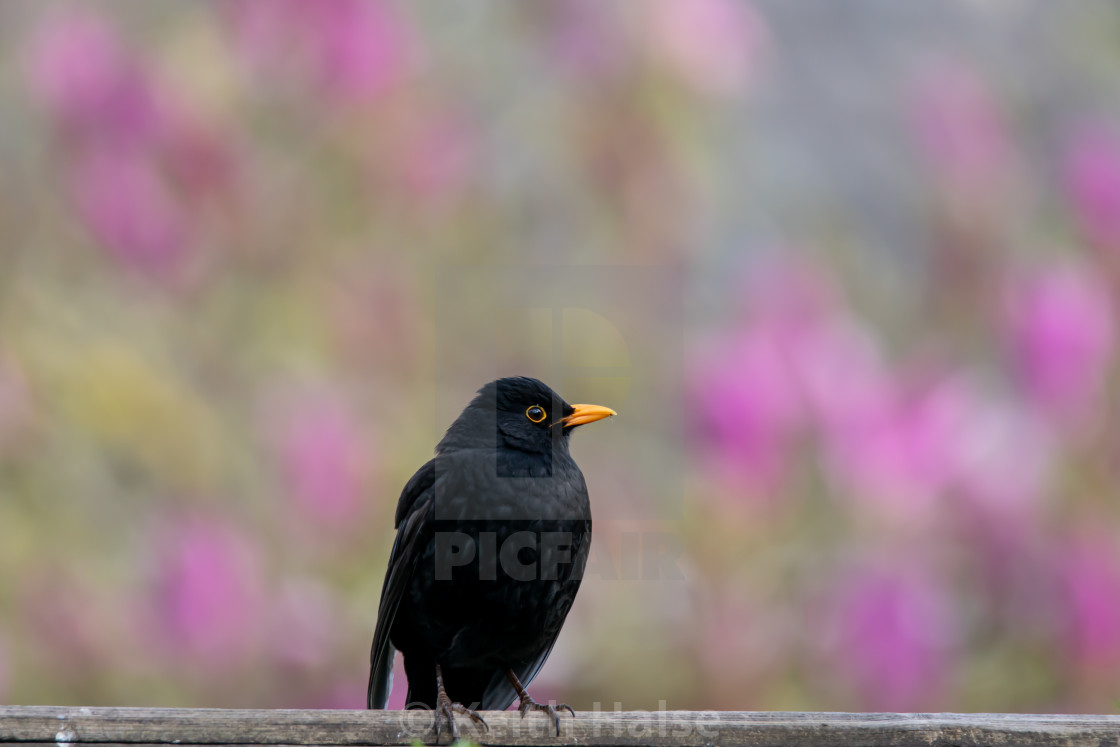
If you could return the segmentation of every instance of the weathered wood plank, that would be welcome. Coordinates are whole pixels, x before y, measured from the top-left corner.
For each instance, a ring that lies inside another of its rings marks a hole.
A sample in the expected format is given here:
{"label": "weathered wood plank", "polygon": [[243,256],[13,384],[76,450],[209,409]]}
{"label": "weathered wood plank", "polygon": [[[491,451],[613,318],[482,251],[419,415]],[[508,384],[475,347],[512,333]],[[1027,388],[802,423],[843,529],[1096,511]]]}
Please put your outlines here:
{"label": "weathered wood plank", "polygon": [[[531,714],[522,720],[516,712],[485,713],[491,731],[479,732],[464,719],[459,722],[462,735],[486,745],[544,745],[694,747],[725,745],[732,747],[764,747],[784,745],[894,746],[1049,745],[1106,745],[1120,747],[1120,716],[1076,715],[721,712],[579,712],[574,720],[563,716],[561,737],[551,735],[542,714]],[[432,743],[430,711],[348,711],[34,707],[0,706],[0,742],[64,745],[82,743],[136,747],[160,747],[171,744],[196,745],[410,745],[414,739]]]}

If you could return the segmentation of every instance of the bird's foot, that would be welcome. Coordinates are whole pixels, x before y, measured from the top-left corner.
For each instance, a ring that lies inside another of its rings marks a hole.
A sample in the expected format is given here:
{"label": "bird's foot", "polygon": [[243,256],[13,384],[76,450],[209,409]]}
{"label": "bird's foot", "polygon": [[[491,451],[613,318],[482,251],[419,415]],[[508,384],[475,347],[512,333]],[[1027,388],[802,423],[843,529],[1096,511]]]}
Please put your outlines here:
{"label": "bird's foot", "polygon": [[473,722],[482,726],[485,730],[489,731],[488,723],[475,711],[468,708],[460,703],[451,701],[449,697],[442,690],[438,693],[434,719],[435,741],[438,746],[444,723],[446,720],[453,743],[460,738],[454,716],[456,713],[468,716]]}
{"label": "bird's foot", "polygon": [[523,692],[519,695],[520,699],[519,711],[522,718],[531,710],[541,711],[545,712],[555,728],[556,736],[560,736],[560,726],[558,714],[558,710],[566,710],[575,718],[574,710],[568,705],[563,703],[557,705],[547,704],[542,704],[535,701],[529,696],[527,692]]}
{"label": "bird's foot", "polygon": [[444,685],[441,666],[436,664],[437,695],[434,726],[435,732],[435,739],[437,746],[442,732],[443,722],[445,718],[449,726],[449,730],[453,741],[459,741],[459,735],[454,716],[455,713],[469,716],[472,721],[479,724],[489,731],[488,725],[478,713],[457,702],[453,702],[447,694]]}

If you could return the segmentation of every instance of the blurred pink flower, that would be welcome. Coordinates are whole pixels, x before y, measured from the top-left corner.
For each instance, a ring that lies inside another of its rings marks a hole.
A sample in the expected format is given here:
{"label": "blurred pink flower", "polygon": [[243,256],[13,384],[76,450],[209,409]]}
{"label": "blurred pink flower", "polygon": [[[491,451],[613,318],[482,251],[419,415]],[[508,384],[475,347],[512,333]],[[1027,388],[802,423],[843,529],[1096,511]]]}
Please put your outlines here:
{"label": "blurred pink flower", "polygon": [[901,380],[880,392],[881,398],[865,398],[863,406],[824,431],[830,470],[846,493],[900,518],[926,519],[951,492],[988,513],[1022,515],[1037,506],[1045,495],[1056,445],[1048,429],[1030,413],[996,395],[982,391],[967,375],[959,374],[934,380],[907,384]]}
{"label": "blurred pink flower", "polygon": [[270,648],[275,659],[286,664],[310,669],[322,666],[330,656],[332,646],[337,636],[336,623],[336,602],[333,591],[321,583],[309,580],[289,580],[282,585],[278,597],[273,601],[268,615]]}
{"label": "blurred pink flower", "polygon": [[265,637],[265,612],[261,557],[255,543],[239,529],[219,518],[195,517],[173,521],[155,533],[157,556],[154,595],[157,612],[158,635],[173,654],[189,659],[200,659],[212,665],[233,665],[248,659]]}
{"label": "blurred pink flower", "polygon": [[689,395],[695,409],[697,430],[708,471],[762,491],[773,492],[779,488],[796,438],[812,428],[836,433],[881,404],[889,385],[872,334],[846,311],[824,272],[808,263],[781,259],[754,267],[745,282],[742,319],[736,327],[714,334],[697,353],[690,375]]}
{"label": "blurred pink flower", "polygon": [[622,61],[625,47],[616,27],[617,20],[612,15],[613,6],[593,0],[555,0],[539,5],[546,17],[547,27],[547,44],[553,60],[563,69],[588,79],[600,79],[613,73]]}
{"label": "blurred pink flower", "polygon": [[804,260],[782,258],[757,267],[746,283],[743,296],[748,299],[744,314],[753,321],[756,333],[781,351],[789,383],[796,391],[805,418],[816,428],[839,428],[849,421],[878,406],[892,392],[892,382],[884,364],[874,331],[851,313],[841,292],[829,278],[827,270]]}
{"label": "blurred pink flower", "polygon": [[857,499],[871,503],[895,516],[921,518],[927,516],[957,473],[956,443],[965,431],[973,398],[960,380],[950,378],[936,383],[896,389],[826,433],[826,445],[831,471],[846,492]]}
{"label": "blurred pink flower", "polygon": [[193,240],[190,219],[158,170],[146,157],[133,153],[104,148],[96,148],[74,160],[70,188],[78,213],[98,242],[123,265],[155,277],[166,277],[174,274],[182,265]]}
{"label": "blurred pink flower", "polygon": [[704,471],[760,495],[775,491],[783,479],[789,457],[790,440],[800,419],[799,404],[780,351],[770,339],[756,337],[751,329],[713,340],[693,359],[697,361],[690,379],[689,396],[695,416],[700,442],[698,451],[706,461]]}
{"label": "blurred pink flower", "polygon": [[1032,403],[1042,412],[1065,424],[1074,423],[1102,407],[1101,394],[1103,383],[1115,349],[1114,311],[1107,285],[1088,268],[1067,261],[1017,274],[1008,284],[1005,307],[1005,327],[1014,373]]}
{"label": "blurred pink flower", "polygon": [[1063,166],[1066,194],[1082,231],[1089,241],[1096,246],[1120,251],[1120,140],[1114,132],[1100,125],[1084,125],[1073,133],[1066,152]]}
{"label": "blurred pink flower", "polygon": [[866,325],[838,309],[834,309],[797,331],[783,335],[783,343],[787,350],[792,375],[816,427],[827,433],[838,433],[862,420],[868,412],[876,412],[893,393],[894,385],[882,357],[878,341]]}
{"label": "blurred pink flower", "polygon": [[835,677],[859,695],[861,708],[886,711],[905,711],[929,709],[946,684],[950,665],[949,657],[958,633],[958,623],[948,591],[938,579],[927,570],[900,562],[901,558],[883,558],[874,565],[856,569],[833,584],[835,591],[818,637],[825,642],[835,669]]}
{"label": "blurred pink flower", "polygon": [[109,140],[121,146],[150,140],[157,136],[164,124],[164,115],[154,89],[141,63],[126,50],[112,27],[87,7],[73,6],[50,16],[34,36],[27,54],[28,78],[34,92],[68,134],[80,137],[95,136],[102,141]]}
{"label": "blurred pink flower", "polygon": [[714,334],[694,356],[688,389],[705,472],[722,477],[731,487],[771,494],[779,490],[798,440],[808,436],[819,441],[830,476],[841,493],[871,505],[877,513],[894,518],[925,520],[953,490],[988,511],[1019,511],[1039,503],[1047,480],[1054,446],[1046,428],[1027,413],[979,390],[967,375],[901,375],[886,367],[873,331],[851,314],[822,271],[804,262],[784,260],[755,267],[747,280],[744,296],[747,300],[739,326]]}
{"label": "blurred pink flower", "polygon": [[1090,530],[1068,543],[1057,559],[1059,580],[1063,594],[1062,604],[1057,605],[1058,612],[1065,615],[1065,641],[1076,667],[1090,671],[1115,670],[1120,664],[1120,551],[1115,540],[1108,531]]}
{"label": "blurred pink flower", "polygon": [[953,490],[975,507],[1003,522],[1002,532],[1012,534],[1033,524],[1032,513],[1046,497],[1056,456],[1057,444],[1050,430],[1031,413],[1023,409],[1019,403],[1008,402],[993,396],[973,396],[960,427],[951,439],[955,467]]}
{"label": "blurred pink flower", "polygon": [[465,120],[451,113],[430,112],[427,117],[408,128],[397,151],[399,175],[403,186],[407,193],[422,201],[429,203],[462,191],[469,179],[475,148],[474,134]]}
{"label": "blurred pink flower", "polygon": [[983,189],[1004,176],[1011,163],[1011,147],[999,105],[982,79],[971,69],[952,63],[945,63],[917,77],[911,113],[918,141],[930,164],[959,186]]}
{"label": "blurred pink flower", "polygon": [[206,217],[202,208],[209,206],[220,210],[229,208],[237,195],[237,179],[239,175],[239,158],[236,154],[236,146],[226,136],[185,113],[179,112],[169,121],[167,136],[153,155],[158,162],[168,184],[173,185],[184,206],[195,216]]}
{"label": "blurred pink flower", "polygon": [[732,96],[746,92],[755,75],[768,35],[766,23],[751,4],[742,0],[657,0],[643,8],[651,50],[654,56],[683,81],[701,93],[716,96]]}
{"label": "blurred pink flower", "polygon": [[277,67],[300,75],[305,85],[338,101],[359,102],[382,93],[408,75],[415,61],[418,45],[414,31],[396,3],[358,0],[332,0],[328,2],[307,2],[303,0],[238,0],[231,4],[233,25],[241,50],[254,65],[273,74]]}
{"label": "blurred pink flower", "polygon": [[63,135],[65,161],[63,167],[77,211],[97,241],[124,266],[163,280],[177,274],[193,244],[193,226],[204,218],[200,203],[224,204],[229,196],[235,164],[231,151],[217,134],[206,127],[174,96],[177,88],[163,84],[151,71],[153,61],[141,58],[125,46],[108,21],[86,9],[69,8],[50,15],[34,37],[27,54],[28,82]]}
{"label": "blurred pink flower", "polygon": [[303,516],[328,524],[341,525],[349,523],[361,512],[363,483],[368,466],[369,450],[356,422],[343,402],[327,392],[295,394],[284,407],[277,445],[283,474],[289,493]]}

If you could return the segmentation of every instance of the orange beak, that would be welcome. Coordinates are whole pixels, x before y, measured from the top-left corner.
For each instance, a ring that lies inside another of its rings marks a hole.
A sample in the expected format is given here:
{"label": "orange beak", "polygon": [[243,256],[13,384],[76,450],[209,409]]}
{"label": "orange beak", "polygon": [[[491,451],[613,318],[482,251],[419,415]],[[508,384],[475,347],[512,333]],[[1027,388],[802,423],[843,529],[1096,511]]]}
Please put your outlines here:
{"label": "orange beak", "polygon": [[573,413],[563,418],[558,421],[563,424],[565,428],[569,428],[593,422],[616,415],[616,412],[609,408],[596,405],[586,404],[575,404]]}

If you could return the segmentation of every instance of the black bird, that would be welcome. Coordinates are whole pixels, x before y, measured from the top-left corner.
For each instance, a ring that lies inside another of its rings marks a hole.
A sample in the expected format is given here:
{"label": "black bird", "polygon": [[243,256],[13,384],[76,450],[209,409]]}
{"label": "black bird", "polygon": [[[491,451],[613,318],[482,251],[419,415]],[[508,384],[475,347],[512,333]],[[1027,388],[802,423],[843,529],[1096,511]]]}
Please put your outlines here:
{"label": "black bird", "polygon": [[449,428],[437,446],[435,458],[419,469],[402,489],[395,517],[396,535],[382,589],[372,650],[367,702],[370,709],[385,708],[391,685],[394,650],[402,652],[408,683],[407,706],[434,708],[437,744],[446,719],[453,739],[459,738],[453,713],[461,713],[486,726],[475,710],[506,709],[517,697],[523,717],[528,710],[544,710],[560,735],[556,708],[534,702],[525,689],[544,665],[576,596],[592,541],[590,506],[584,477],[568,451],[572,429],[616,414],[610,409],[594,405],[570,405],[540,380],[513,376],[488,383]]}

